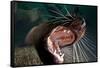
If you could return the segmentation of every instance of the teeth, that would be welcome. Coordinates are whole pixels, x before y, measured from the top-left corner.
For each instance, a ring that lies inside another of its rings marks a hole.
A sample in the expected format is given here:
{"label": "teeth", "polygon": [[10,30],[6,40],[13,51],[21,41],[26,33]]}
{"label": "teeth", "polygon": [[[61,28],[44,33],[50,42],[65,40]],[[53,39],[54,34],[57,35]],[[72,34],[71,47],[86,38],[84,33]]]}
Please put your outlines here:
{"label": "teeth", "polygon": [[70,30],[68,30],[67,33],[70,33]]}
{"label": "teeth", "polygon": [[61,51],[60,53],[60,57],[62,55]]}
{"label": "teeth", "polygon": [[63,56],[64,54],[65,53],[60,53],[60,56]]}
{"label": "teeth", "polygon": [[64,56],[64,52],[61,57],[63,58]]}
{"label": "teeth", "polygon": [[63,31],[66,32],[66,30]]}
{"label": "teeth", "polygon": [[63,54],[60,50],[59,55],[62,56],[64,54],[64,52]]}

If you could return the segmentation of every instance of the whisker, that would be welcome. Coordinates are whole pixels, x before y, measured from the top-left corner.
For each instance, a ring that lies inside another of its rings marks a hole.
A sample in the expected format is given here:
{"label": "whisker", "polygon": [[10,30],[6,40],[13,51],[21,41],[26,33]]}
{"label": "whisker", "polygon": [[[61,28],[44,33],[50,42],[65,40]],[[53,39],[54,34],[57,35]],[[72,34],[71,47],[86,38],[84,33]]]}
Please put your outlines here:
{"label": "whisker", "polygon": [[83,62],[83,59],[82,56],[83,58],[82,54],[83,54],[81,49],[79,43],[77,43],[77,46],[79,50],[80,59],[81,61],[79,62]]}
{"label": "whisker", "polygon": [[66,17],[62,14],[53,10],[50,10],[53,12],[65,18],[65,19],[69,19]]}
{"label": "whisker", "polygon": [[90,38],[93,36],[89,37],[88,33],[86,36],[84,36],[86,39],[93,43],[94,43]]}
{"label": "whisker", "polygon": [[73,45],[73,62],[75,62],[76,54],[75,56],[76,52],[75,54],[75,50],[74,46],[76,45]]}
{"label": "whisker", "polygon": [[64,7],[68,15],[73,18],[72,16],[65,6]]}
{"label": "whisker", "polygon": [[87,30],[86,31],[86,37],[90,37],[91,38],[95,36],[89,34],[92,33]]}
{"label": "whisker", "polygon": [[82,46],[84,45],[80,42],[82,41],[78,42],[80,45],[79,45],[81,49],[82,54],[86,62],[88,62],[88,57]]}
{"label": "whisker", "polygon": [[83,41],[87,41],[85,42],[89,44],[93,47],[96,48],[96,44],[89,39],[85,37],[81,39],[85,40]]}
{"label": "whisker", "polygon": [[92,37],[94,36],[90,33],[93,33],[88,30],[90,27],[86,26],[86,30],[85,34],[87,35],[84,36],[88,37]]}
{"label": "whisker", "polygon": [[90,45],[92,44],[87,44],[90,42],[88,42],[83,39],[81,39],[86,45],[88,47],[93,50],[96,49],[92,46]]}
{"label": "whisker", "polygon": [[69,21],[67,20],[61,20],[59,21],[59,20],[52,23],[57,23],[58,22],[63,23],[63,25],[67,23],[69,23]]}
{"label": "whisker", "polygon": [[93,36],[89,37],[88,33],[87,35],[86,35],[83,37],[93,43],[96,43],[94,42],[89,38],[93,38],[91,37]]}
{"label": "whisker", "polygon": [[56,10],[63,15],[64,15],[63,12],[56,7],[55,8]]}
{"label": "whisker", "polygon": [[81,40],[81,42],[86,50],[94,57],[96,58],[96,57],[90,49],[86,46],[85,47],[85,42],[84,44]]}
{"label": "whisker", "polygon": [[77,62],[79,62],[79,58],[76,46],[74,43],[75,53],[76,51],[76,56]]}
{"label": "whisker", "polygon": [[58,20],[58,18],[56,18],[54,19],[48,21],[51,22]]}
{"label": "whisker", "polygon": [[44,16],[54,18],[64,18],[62,17],[50,15],[41,15]]}

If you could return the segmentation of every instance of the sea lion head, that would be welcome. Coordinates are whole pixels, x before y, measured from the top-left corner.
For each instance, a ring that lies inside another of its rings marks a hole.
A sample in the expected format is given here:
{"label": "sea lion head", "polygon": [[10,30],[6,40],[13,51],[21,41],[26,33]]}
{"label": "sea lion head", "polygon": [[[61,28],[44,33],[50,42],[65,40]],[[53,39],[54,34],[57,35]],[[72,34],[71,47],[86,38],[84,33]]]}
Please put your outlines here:
{"label": "sea lion head", "polygon": [[72,22],[70,22],[69,26],[67,22],[67,27],[66,24],[62,25],[60,25],[54,28],[51,32],[47,40],[47,43],[49,52],[51,52],[55,57],[56,63],[63,63],[64,59],[63,58],[64,54],[61,52],[61,48],[66,47],[64,46],[74,45],[72,44],[76,43],[84,36],[86,28],[86,24],[84,18],[83,18],[77,17],[79,18],[75,18]]}

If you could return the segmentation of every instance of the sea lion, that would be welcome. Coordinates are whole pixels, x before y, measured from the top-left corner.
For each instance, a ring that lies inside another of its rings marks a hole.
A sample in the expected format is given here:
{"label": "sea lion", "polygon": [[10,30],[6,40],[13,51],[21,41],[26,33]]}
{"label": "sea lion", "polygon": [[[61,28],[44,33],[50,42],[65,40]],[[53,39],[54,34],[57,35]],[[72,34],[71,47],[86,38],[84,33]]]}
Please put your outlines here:
{"label": "sea lion", "polygon": [[25,42],[28,44],[32,44],[32,45],[34,44],[40,57],[40,58],[44,64],[54,64],[63,63],[64,61],[63,56],[64,58],[64,53],[61,52],[61,48],[72,45],[73,44],[77,42],[84,36],[86,28],[86,24],[84,20],[85,19],[83,19],[79,17],[77,18],[68,25],[68,23],[63,25],[62,24],[58,24],[58,23],[54,25],[55,24],[49,23],[43,23],[38,26],[32,28],[30,32],[27,34]]}

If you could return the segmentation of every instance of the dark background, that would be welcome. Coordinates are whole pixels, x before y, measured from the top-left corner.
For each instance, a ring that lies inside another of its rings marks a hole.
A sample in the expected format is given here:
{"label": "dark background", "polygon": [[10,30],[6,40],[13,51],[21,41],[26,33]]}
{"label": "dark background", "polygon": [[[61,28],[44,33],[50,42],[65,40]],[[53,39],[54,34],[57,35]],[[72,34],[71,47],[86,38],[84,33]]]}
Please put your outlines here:
{"label": "dark background", "polygon": [[[37,64],[41,64],[41,62],[38,58],[38,60],[33,58],[33,57],[37,58],[37,54],[34,48],[32,47],[27,47],[21,48],[24,43],[26,37],[28,33],[34,26],[38,26],[39,24],[47,22],[47,23],[54,19],[54,18],[50,17],[53,16],[58,16],[58,17],[61,15],[50,12],[50,10],[58,10],[56,11],[66,16],[68,14],[66,10],[65,11],[65,6],[69,12],[72,13],[74,8],[78,7],[79,9],[79,11],[77,12],[80,16],[84,18],[86,22],[86,32],[88,39],[89,39],[93,42],[91,42],[88,40],[86,44],[87,44],[88,47],[89,45],[90,52],[88,49],[84,48],[86,45],[79,45],[83,47],[83,51],[87,54],[88,58],[87,57],[88,62],[98,61],[97,60],[97,6],[81,5],[62,4],[46,3],[30,2],[16,2],[15,5],[15,23],[14,21],[15,27],[15,32],[14,45],[12,46],[15,46],[15,59],[18,59],[14,61],[16,65],[20,65],[20,63],[23,67],[25,61],[26,62],[25,65],[30,65],[28,62],[35,60],[36,62],[31,63],[31,65],[35,64],[35,63]],[[65,55],[65,63],[72,63],[73,61],[73,56],[74,56],[72,52],[73,50],[73,46],[68,46],[70,47],[66,47],[62,49],[64,51]],[[81,58],[80,55],[79,54],[80,60],[81,59],[82,59],[84,60],[79,62],[86,62],[86,61],[83,56]],[[77,50],[78,55],[80,52],[80,50],[77,49]],[[77,58],[75,58],[75,63],[77,63]],[[19,61],[20,57],[22,59],[24,59]],[[30,60],[26,58],[30,57]],[[51,23],[53,23],[52,21]],[[60,23],[62,23],[61,21]],[[26,55],[27,53],[27,57]]]}

